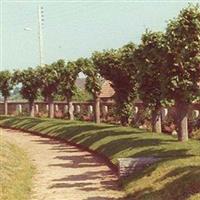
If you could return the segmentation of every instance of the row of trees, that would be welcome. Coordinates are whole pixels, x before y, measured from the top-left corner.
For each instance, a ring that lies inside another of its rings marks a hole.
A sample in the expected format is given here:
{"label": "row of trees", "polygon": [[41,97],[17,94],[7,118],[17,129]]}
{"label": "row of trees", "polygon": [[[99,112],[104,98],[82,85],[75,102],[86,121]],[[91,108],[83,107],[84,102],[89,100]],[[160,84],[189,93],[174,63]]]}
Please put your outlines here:
{"label": "row of trees", "polygon": [[90,58],[80,58],[75,61],[65,63],[63,59],[43,67],[30,68],[20,71],[16,71],[12,74],[7,71],[0,72],[0,90],[5,99],[5,114],[7,114],[7,98],[11,89],[13,84],[21,84],[21,95],[30,102],[30,114],[34,117],[34,102],[37,98],[39,92],[49,104],[49,117],[53,118],[53,101],[56,94],[62,95],[68,101],[69,117],[73,121],[73,113],[72,98],[76,90],[75,83],[79,73],[82,72],[87,76],[86,81],[86,88],[93,96],[95,104],[95,119],[98,124],[100,121],[100,99],[99,97],[103,78],[111,81],[113,87],[115,91],[114,97],[116,102],[117,111],[121,118],[121,124],[127,125],[132,114],[134,100],[139,97],[143,102],[146,108],[151,109],[152,119],[152,128],[154,132],[161,132],[161,107],[175,104],[177,111],[178,140],[183,141],[188,139],[188,134],[187,115],[189,106],[191,103],[200,99],[200,89],[199,85],[200,79],[200,9],[199,5],[191,5],[181,11],[177,18],[169,21],[165,32],[157,32],[147,31],[142,35],[141,44],[137,45],[130,43],[118,49],[105,50],[101,52],[94,52]]}

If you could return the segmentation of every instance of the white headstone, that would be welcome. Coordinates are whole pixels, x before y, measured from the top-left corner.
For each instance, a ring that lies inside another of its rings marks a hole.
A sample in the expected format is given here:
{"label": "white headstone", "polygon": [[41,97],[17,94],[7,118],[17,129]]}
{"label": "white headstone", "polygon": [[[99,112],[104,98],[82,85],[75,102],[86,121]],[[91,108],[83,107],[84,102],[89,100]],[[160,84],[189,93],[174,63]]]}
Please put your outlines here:
{"label": "white headstone", "polygon": [[64,107],[64,111],[67,112],[68,112],[68,105],[65,105]]}
{"label": "white headstone", "polygon": [[108,113],[108,106],[105,105],[104,108],[104,112],[107,113]]}
{"label": "white headstone", "polygon": [[91,105],[89,105],[88,109],[89,113],[92,113],[93,111],[93,106]]}
{"label": "white headstone", "polygon": [[18,112],[21,113],[22,113],[22,105],[20,104],[18,104],[17,107]]}
{"label": "white headstone", "polygon": [[80,105],[77,105],[76,108],[76,112],[79,113],[80,113],[81,110]]}
{"label": "white headstone", "polygon": [[135,107],[135,113],[137,114],[139,110],[139,109],[136,105]]}
{"label": "white headstone", "polygon": [[161,112],[162,114],[162,118],[165,118],[166,117],[168,113],[168,109],[167,108],[163,108]]}
{"label": "white headstone", "polygon": [[172,135],[176,136],[178,134],[176,130],[173,130],[172,133]]}
{"label": "white headstone", "polygon": [[55,111],[59,111],[59,108],[57,104],[55,106]]}

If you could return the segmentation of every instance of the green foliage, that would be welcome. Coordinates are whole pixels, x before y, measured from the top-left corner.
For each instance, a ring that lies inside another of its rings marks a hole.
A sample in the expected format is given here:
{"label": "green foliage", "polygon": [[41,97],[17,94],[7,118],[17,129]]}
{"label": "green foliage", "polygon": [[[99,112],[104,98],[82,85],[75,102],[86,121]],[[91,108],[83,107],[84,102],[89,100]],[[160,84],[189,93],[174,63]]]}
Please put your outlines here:
{"label": "green foliage", "polygon": [[137,84],[136,79],[137,73],[137,69],[134,63],[133,56],[136,46],[132,43],[130,43],[117,50],[113,49],[101,52],[95,52],[92,57],[92,59],[95,65],[99,68],[99,72],[105,79],[110,80],[115,91],[115,95],[114,97],[116,101],[117,105],[118,114],[123,118],[125,117],[126,118],[125,122],[130,117],[132,106],[131,106],[134,99],[136,98],[137,94]]}
{"label": "green foliage", "polygon": [[11,91],[11,95],[10,99],[13,100],[22,100],[23,98],[20,93],[20,86],[15,86],[13,89],[12,93]]}
{"label": "green foliage", "polygon": [[58,93],[62,96],[66,98],[69,101],[71,101],[73,96],[76,94],[77,89],[76,84],[76,80],[80,71],[80,69],[76,62],[73,62],[69,61],[66,65],[63,60],[59,60],[61,61],[57,61],[63,63],[60,66],[60,72],[59,89]]}
{"label": "green foliage", "polygon": [[32,68],[30,68],[20,71],[15,71],[13,77],[13,81],[17,84],[21,84],[20,93],[24,99],[26,99],[31,102],[32,102],[37,99],[39,89],[40,85],[40,78],[37,70],[36,70]]}
{"label": "green foliage", "polygon": [[199,5],[194,6],[190,4],[190,6],[182,10],[177,18],[173,19],[168,24],[166,32],[166,44],[168,51],[168,58],[166,63],[165,74],[165,89],[166,94],[169,98],[185,102],[186,103],[191,103],[199,94],[199,88],[198,83],[200,80],[200,18],[200,9]]}
{"label": "green foliage", "polygon": [[40,88],[42,96],[46,99],[45,100],[54,98],[54,95],[57,93],[59,84],[60,84],[60,79],[61,69],[62,69],[64,65],[64,61],[62,60],[58,60],[58,61],[53,63],[50,65],[46,65],[43,67],[39,66],[37,69],[38,74],[40,79]]}
{"label": "green foliage", "polygon": [[73,100],[76,101],[82,102],[92,100],[93,97],[92,96],[87,90],[81,90],[81,89],[77,87],[77,88],[73,97]]}
{"label": "green foliage", "polygon": [[[59,60],[58,62],[60,62],[59,71],[60,75],[58,91],[57,96],[56,94],[57,99],[61,100],[65,100],[66,99],[69,101],[73,100],[71,99],[78,101],[82,101],[91,99],[90,95],[87,91],[83,91],[76,86],[76,81],[80,72],[85,70],[85,66],[86,60],[82,58],[79,58],[79,59],[73,62],[71,61],[67,62],[67,64],[65,64],[63,60]],[[87,65],[87,74],[91,68],[90,69]]]}
{"label": "green foliage", "polygon": [[10,91],[11,91],[13,87],[12,78],[12,73],[7,70],[3,71],[0,71],[0,92],[4,98],[5,96],[6,98],[10,96]]}
{"label": "green foliage", "polygon": [[162,83],[164,75],[163,63],[166,58],[165,56],[166,54],[165,41],[164,34],[160,32],[153,32],[147,31],[142,37],[142,42],[137,49],[134,54],[135,62],[137,63],[138,71],[138,90],[140,99],[142,100],[145,106],[153,109],[158,108],[160,108],[162,103],[164,100],[164,98],[162,90]]}
{"label": "green foliage", "polygon": [[[69,92],[65,90],[66,88],[62,91],[66,93],[62,93],[60,90],[60,86],[59,84],[59,89],[58,93],[54,96],[54,99],[57,101],[66,101],[64,100],[69,99],[73,101],[83,102],[85,101],[92,100],[93,97],[92,96],[87,90],[83,90],[78,87],[75,86],[73,90],[72,90],[74,92],[71,92],[71,90],[70,89]],[[61,85],[64,86],[64,85],[65,84]],[[68,98],[66,97],[67,95],[68,97]]]}
{"label": "green foliage", "polygon": [[93,95],[94,97],[94,98],[100,95],[101,89],[103,82],[103,80],[101,76],[100,75],[98,66],[96,66],[92,59],[82,59],[84,58],[77,60],[77,64],[81,67],[83,73],[87,76],[86,79],[86,84],[85,86],[87,91]]}

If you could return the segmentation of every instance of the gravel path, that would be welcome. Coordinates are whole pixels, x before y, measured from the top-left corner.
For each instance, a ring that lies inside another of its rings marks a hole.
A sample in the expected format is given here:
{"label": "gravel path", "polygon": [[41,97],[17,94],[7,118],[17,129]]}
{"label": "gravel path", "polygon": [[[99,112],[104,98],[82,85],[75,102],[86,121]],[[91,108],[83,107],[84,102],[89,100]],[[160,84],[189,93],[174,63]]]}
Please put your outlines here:
{"label": "gravel path", "polygon": [[37,170],[33,182],[33,194],[31,200],[122,200],[123,193],[119,191],[117,184],[117,178],[110,170],[107,166],[88,152],[81,151],[75,147],[46,138],[41,137],[22,132],[5,129],[0,129],[1,133],[5,139],[16,144],[24,149],[30,157]]}

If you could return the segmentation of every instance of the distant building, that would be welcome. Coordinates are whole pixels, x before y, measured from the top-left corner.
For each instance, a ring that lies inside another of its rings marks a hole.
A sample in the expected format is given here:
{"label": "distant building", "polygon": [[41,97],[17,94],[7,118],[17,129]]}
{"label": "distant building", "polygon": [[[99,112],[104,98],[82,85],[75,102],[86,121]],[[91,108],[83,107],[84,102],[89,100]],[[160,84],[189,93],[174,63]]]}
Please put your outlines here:
{"label": "distant building", "polygon": [[111,87],[111,82],[107,80],[106,79],[102,86],[100,97],[101,99],[107,101],[111,101],[113,100],[113,96],[115,93],[114,89]]}
{"label": "distant building", "polygon": [[[113,100],[113,96],[115,92],[113,88],[111,86],[111,82],[107,80],[105,80],[102,86],[100,97],[103,101],[111,101]],[[76,84],[80,89],[85,90],[85,86],[86,80],[85,78],[78,78],[76,82]]]}

